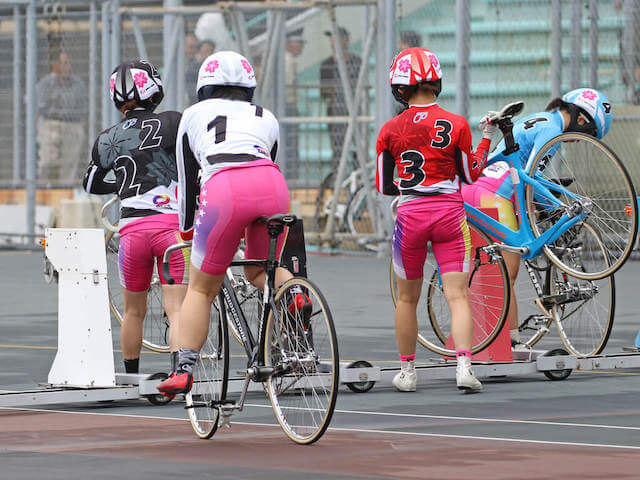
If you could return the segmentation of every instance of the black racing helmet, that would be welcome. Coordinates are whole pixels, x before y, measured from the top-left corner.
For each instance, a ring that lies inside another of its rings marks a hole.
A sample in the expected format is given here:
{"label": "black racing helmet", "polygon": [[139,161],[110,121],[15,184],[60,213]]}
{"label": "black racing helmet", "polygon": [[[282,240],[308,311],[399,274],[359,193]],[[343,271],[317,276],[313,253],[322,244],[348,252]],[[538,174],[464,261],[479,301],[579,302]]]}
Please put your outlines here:
{"label": "black racing helmet", "polygon": [[131,100],[135,100],[139,106],[147,110],[152,111],[157,107],[164,97],[164,91],[162,82],[160,76],[156,67],[150,63],[142,60],[133,60],[122,63],[115,68],[110,78],[110,94],[113,102],[118,110],[125,104]]}

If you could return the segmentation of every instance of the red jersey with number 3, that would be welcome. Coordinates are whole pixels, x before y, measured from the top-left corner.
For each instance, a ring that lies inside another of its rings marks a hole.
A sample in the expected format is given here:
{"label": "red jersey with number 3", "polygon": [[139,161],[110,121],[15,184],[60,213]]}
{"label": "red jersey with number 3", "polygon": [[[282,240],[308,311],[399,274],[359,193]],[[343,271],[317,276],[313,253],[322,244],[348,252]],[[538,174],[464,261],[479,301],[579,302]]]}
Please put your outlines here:
{"label": "red jersey with number 3", "polygon": [[[487,138],[479,144],[476,154],[472,153],[472,140],[468,122],[462,117],[447,111],[434,103],[426,106],[412,105],[402,113],[385,123],[380,132],[377,141],[377,161],[376,184],[378,191],[387,195],[413,195],[424,196],[459,192],[461,180],[467,183],[473,183],[480,175],[486,163],[490,142]],[[397,179],[394,178],[394,169],[397,169]]]}

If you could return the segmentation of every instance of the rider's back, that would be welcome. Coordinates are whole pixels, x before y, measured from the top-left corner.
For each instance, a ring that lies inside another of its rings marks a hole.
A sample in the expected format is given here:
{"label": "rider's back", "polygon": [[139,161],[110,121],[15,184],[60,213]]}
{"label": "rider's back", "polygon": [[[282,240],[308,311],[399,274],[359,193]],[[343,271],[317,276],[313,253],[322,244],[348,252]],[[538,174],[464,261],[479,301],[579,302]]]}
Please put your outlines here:
{"label": "rider's back", "polygon": [[[162,213],[177,213],[177,204],[175,194],[177,183],[177,170],[175,158],[176,135],[181,116],[178,112],[168,111],[157,114],[146,110],[130,110],[121,122],[105,130],[98,136],[92,151],[92,159],[82,184],[87,192],[96,194],[117,193],[121,201],[121,219],[136,218]],[[115,182],[106,181],[104,177],[112,169],[115,174]]]}

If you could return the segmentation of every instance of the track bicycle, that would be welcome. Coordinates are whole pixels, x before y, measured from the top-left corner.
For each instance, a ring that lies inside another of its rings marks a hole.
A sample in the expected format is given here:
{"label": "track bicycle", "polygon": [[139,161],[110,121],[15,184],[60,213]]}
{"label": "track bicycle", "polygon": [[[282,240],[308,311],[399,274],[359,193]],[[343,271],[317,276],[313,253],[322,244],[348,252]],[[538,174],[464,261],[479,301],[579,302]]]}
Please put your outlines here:
{"label": "track bicycle", "polygon": [[[337,340],[331,313],[323,295],[311,281],[298,277],[288,280],[275,291],[275,271],[279,264],[277,257],[277,239],[286,226],[292,226],[298,219],[292,214],[283,214],[264,219],[270,237],[269,254],[266,260],[233,260],[232,267],[259,266],[265,269],[266,284],[261,300],[263,307],[259,312],[242,308],[228,277],[224,279],[221,291],[214,305],[217,315],[210,315],[209,333],[193,369],[193,388],[186,396],[186,406],[192,426],[197,436],[204,439],[212,437],[220,423],[228,423],[233,411],[242,411],[250,382],[263,383],[277,420],[287,436],[297,444],[310,444],[318,440],[327,429],[334,411],[339,383],[339,361]],[[235,402],[227,398],[229,375],[229,322],[235,326],[247,356],[247,368],[241,372],[244,377],[244,385],[239,399]],[[293,301],[294,295],[301,290],[308,296],[311,304],[299,309]],[[163,268],[168,269],[168,259],[171,252],[186,245],[181,243],[167,250]],[[257,325],[257,338],[253,333],[250,324]],[[247,316],[260,314],[257,319]]]}
{"label": "track bicycle", "polygon": [[[531,347],[546,333],[551,322],[555,320],[563,342],[570,352],[577,355],[593,355],[602,351],[610,334],[615,304],[615,285],[611,273],[621,266],[628,257],[634,242],[637,229],[637,208],[634,189],[622,164],[608,147],[589,136],[578,134],[564,134],[550,141],[528,162],[530,175],[525,174],[522,169],[511,165],[511,173],[516,192],[516,207],[521,223],[519,231],[510,230],[486,214],[465,203],[470,229],[482,238],[484,251],[495,254],[496,250],[512,251],[521,255],[536,295],[535,303],[542,312],[525,318],[518,328],[535,332],[526,342]],[[438,334],[438,325],[450,323],[443,312],[438,316],[434,311],[433,298],[443,295],[437,270],[426,275],[428,316],[434,335],[429,327],[421,329],[420,343],[442,355],[442,336]],[[622,179],[619,183],[609,177],[589,182],[590,189],[583,186],[586,171],[567,167],[568,158],[575,162],[596,156],[608,159],[610,170]],[[513,140],[511,118],[522,110],[523,102],[505,106],[495,120],[505,135],[506,154],[518,150]],[[489,344],[498,333],[505,319],[494,321],[495,328],[482,332],[475,348]],[[500,276],[491,277],[493,284],[509,283],[503,270]],[[470,298],[473,306],[474,294],[474,283],[470,274]],[[504,244],[492,243],[487,234],[500,238]],[[544,285],[535,272],[546,272]],[[395,301],[394,280],[391,276],[392,295]],[[485,308],[483,314],[488,315],[492,309]],[[527,211],[523,213],[521,205],[527,205]],[[599,182],[607,186],[597,189]],[[440,328],[441,333],[449,328]]]}

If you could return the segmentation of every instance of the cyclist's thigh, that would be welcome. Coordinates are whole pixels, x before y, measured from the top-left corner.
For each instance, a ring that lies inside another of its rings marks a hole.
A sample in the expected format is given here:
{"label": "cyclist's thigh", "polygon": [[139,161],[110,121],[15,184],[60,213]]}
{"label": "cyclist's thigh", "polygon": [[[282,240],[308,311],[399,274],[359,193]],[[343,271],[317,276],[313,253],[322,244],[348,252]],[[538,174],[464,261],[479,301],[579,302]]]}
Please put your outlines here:
{"label": "cyclist's thigh", "polygon": [[393,235],[392,250],[394,269],[397,276],[406,280],[415,280],[423,277],[423,269],[427,254],[427,245],[432,222],[428,211],[425,212],[425,206],[421,200],[416,200],[399,206]]}
{"label": "cyclist's thigh", "polygon": [[448,209],[443,209],[442,214],[438,220],[434,224],[430,239],[434,256],[439,268],[441,274],[452,272],[468,272],[471,252],[471,242],[470,235],[466,220],[466,215],[463,205],[461,204],[457,206],[451,205]]}
{"label": "cyclist's thigh", "polygon": [[[173,222],[170,218],[167,222],[167,228],[154,230],[151,239],[151,244],[152,252],[157,262],[157,269],[160,279],[162,285],[167,284],[162,271],[162,262],[164,253],[169,247],[182,242],[178,229],[177,224],[173,224]],[[172,252],[169,258],[169,266],[171,275],[176,284],[188,284],[188,271],[190,260],[190,249],[186,248]]]}
{"label": "cyclist's thigh", "polygon": [[150,247],[149,234],[152,230],[142,230],[128,229],[125,233],[121,233],[118,255],[118,260],[121,286],[131,292],[140,292],[148,290],[153,272],[153,262],[154,258]]}
{"label": "cyclist's thigh", "polygon": [[220,275],[224,273],[232,261],[239,245],[242,234],[248,220],[243,213],[242,198],[238,198],[236,191],[242,188],[242,174],[245,168],[236,168],[222,171],[216,174],[207,181],[201,190],[200,199],[200,206],[195,221],[195,228],[191,256],[191,263],[198,269],[210,275]]}
{"label": "cyclist's thigh", "polygon": [[[261,166],[249,169],[251,171],[246,180],[252,187],[252,193],[257,199],[256,208],[247,214],[253,215],[253,220],[262,216],[267,217],[289,211],[289,192],[284,178],[278,169],[270,166]],[[246,243],[245,258],[264,259],[268,257],[269,237],[266,227],[260,223],[254,221],[246,227]],[[277,244],[277,254],[279,258],[286,235],[280,235]]]}

